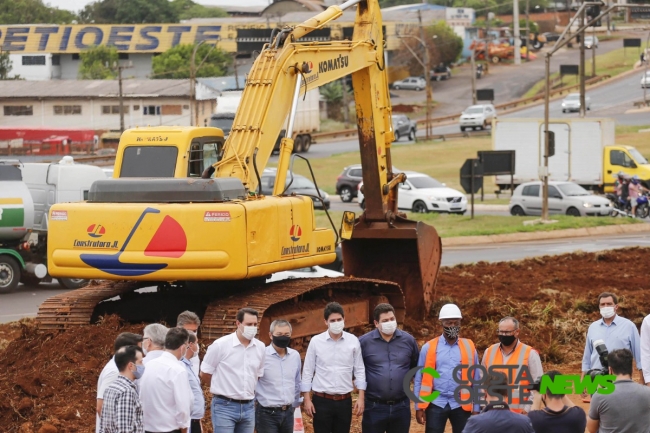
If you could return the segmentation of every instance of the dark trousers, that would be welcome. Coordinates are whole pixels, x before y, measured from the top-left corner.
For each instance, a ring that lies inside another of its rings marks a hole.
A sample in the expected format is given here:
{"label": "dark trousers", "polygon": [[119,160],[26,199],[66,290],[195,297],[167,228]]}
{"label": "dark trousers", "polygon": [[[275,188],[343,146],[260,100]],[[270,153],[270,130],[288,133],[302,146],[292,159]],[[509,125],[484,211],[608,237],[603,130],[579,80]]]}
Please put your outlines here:
{"label": "dark trousers", "polygon": [[190,426],[189,433],[201,433],[202,431],[201,423],[200,419],[192,419],[191,422]]}
{"label": "dark trousers", "polygon": [[349,433],[352,419],[352,399],[339,400],[335,401],[314,395],[312,399],[315,411],[313,421],[314,433]]}
{"label": "dark trousers", "polygon": [[426,410],[426,433],[444,433],[445,427],[448,419],[451,423],[453,433],[462,433],[468,420],[471,415],[471,411],[466,411],[459,407],[452,410],[448,403],[445,408],[441,408],[431,403]]}
{"label": "dark trousers", "polygon": [[404,401],[390,405],[373,402],[366,400],[362,423],[362,433],[405,433],[409,432],[411,420],[411,413],[409,400],[405,399]]}
{"label": "dark trousers", "polygon": [[284,411],[278,410],[272,410],[259,406],[256,407],[255,428],[257,433],[293,433],[294,421],[294,409],[290,408]]}

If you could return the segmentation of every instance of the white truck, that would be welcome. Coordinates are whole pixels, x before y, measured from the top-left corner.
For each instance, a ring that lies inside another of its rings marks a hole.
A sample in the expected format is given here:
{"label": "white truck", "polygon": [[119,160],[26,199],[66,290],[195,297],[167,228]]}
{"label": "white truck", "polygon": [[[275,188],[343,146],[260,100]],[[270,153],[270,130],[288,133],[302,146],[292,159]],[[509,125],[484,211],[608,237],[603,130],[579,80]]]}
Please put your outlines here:
{"label": "white truck", "polygon": [[[294,138],[294,152],[307,152],[314,141],[312,134],[319,131],[320,127],[320,118],[319,101],[320,95],[318,89],[307,91],[305,98],[300,98],[298,103],[294,125],[293,140]],[[211,116],[210,125],[222,129],[226,137],[229,135],[237,108],[241,99],[242,90],[223,91],[218,98],[215,113]],[[280,140],[284,137],[285,129],[283,129],[275,145],[274,151],[279,151]]]}
{"label": "white truck", "polygon": [[[630,146],[616,145],[615,128],[615,120],[604,118],[586,118],[582,119],[550,119],[549,129],[555,133],[555,155],[549,158],[548,170],[549,180],[560,181],[572,181],[586,188],[601,192],[609,192],[613,190],[616,172],[622,171],[630,175],[638,175],[646,184],[650,184],[650,166],[647,161],[635,148]],[[515,150],[515,164],[514,185],[540,179],[540,169],[544,164],[543,156],[544,144],[544,120],[536,118],[516,119],[512,118],[494,119],[492,132],[493,150]],[[496,175],[496,182],[500,190],[510,189],[510,175]]]}
{"label": "white truck", "polygon": [[[21,282],[32,285],[53,280],[47,273],[47,237],[49,208],[55,203],[84,201],[92,184],[96,180],[106,179],[106,175],[102,169],[95,166],[75,164],[72,156],[66,156],[58,163],[22,163],[17,160],[0,161],[0,293],[13,290]],[[83,279],[63,278],[57,280],[61,285],[72,290],[86,285],[88,281]],[[89,239],[103,235],[101,226],[88,228]],[[51,215],[51,218],[67,218],[67,214]]]}

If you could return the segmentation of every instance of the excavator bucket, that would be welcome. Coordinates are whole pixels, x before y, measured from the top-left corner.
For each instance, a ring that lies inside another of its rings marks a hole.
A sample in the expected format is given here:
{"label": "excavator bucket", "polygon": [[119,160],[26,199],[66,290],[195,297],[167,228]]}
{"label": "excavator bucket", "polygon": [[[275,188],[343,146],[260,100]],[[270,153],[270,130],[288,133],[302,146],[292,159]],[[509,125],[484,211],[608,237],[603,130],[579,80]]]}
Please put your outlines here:
{"label": "excavator bucket", "polygon": [[434,289],[441,261],[441,240],[434,228],[422,222],[412,221],[397,215],[392,222],[370,222],[365,219],[365,212],[356,222],[350,239],[342,242],[343,263],[345,275],[352,277],[370,278],[395,282],[399,284],[405,297],[406,314],[415,320],[423,319],[430,309],[434,300]]}

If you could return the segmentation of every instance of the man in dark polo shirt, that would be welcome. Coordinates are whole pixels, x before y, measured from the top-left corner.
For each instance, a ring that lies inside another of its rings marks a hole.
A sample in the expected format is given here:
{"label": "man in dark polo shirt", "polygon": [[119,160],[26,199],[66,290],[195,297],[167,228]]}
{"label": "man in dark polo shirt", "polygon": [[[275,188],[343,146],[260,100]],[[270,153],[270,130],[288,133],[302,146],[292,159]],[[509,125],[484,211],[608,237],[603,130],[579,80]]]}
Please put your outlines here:
{"label": "man in dark polo shirt", "polygon": [[367,387],[365,397],[365,407],[362,423],[362,433],[401,433],[409,431],[411,419],[410,402],[403,389],[403,380],[408,371],[417,366],[419,353],[417,342],[410,334],[398,329],[394,308],[389,304],[383,303],[376,306],[374,310],[374,322],[376,329],[362,336],[359,340],[366,372]]}

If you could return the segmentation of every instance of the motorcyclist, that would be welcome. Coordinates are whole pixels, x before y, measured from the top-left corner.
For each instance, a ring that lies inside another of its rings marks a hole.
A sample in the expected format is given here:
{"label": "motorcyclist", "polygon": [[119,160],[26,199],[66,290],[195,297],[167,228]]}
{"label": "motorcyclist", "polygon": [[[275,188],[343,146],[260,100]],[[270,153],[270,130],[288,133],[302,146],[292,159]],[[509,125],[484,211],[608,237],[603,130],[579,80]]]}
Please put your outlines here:
{"label": "motorcyclist", "polygon": [[615,187],[615,191],[617,196],[619,200],[623,198],[623,187],[626,183],[625,178],[625,173],[621,171],[619,171],[616,175]]}
{"label": "motorcyclist", "polygon": [[628,188],[629,192],[629,198],[631,206],[631,212],[633,217],[636,217],[637,200],[641,195],[643,191],[648,191],[641,184],[640,178],[636,175],[634,175],[631,180]]}

